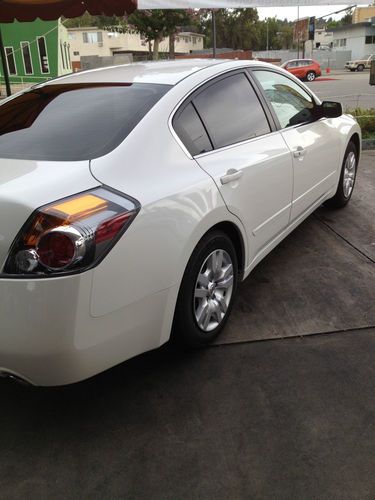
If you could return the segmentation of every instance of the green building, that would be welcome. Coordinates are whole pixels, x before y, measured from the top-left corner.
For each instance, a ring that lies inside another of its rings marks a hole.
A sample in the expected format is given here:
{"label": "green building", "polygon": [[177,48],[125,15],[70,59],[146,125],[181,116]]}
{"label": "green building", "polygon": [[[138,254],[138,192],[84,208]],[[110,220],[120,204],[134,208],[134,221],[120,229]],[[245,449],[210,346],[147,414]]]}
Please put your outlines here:
{"label": "green building", "polygon": [[[6,55],[10,81],[13,91],[23,87],[72,72],[67,29],[63,25],[60,20],[50,21],[43,21],[38,19],[33,22],[17,22],[1,24],[1,28]],[[1,75],[0,80],[2,95],[4,95],[4,82],[3,69],[0,64]]]}

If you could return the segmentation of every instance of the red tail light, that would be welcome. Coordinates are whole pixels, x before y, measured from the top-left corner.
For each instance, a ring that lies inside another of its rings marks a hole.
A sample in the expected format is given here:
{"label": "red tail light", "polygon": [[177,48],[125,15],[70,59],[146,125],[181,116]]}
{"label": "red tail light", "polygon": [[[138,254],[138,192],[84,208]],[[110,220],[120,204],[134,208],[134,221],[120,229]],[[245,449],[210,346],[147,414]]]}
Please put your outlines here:
{"label": "red tail light", "polygon": [[50,231],[41,237],[38,243],[37,252],[40,263],[47,268],[54,269],[62,269],[67,267],[73,263],[76,251],[74,242],[69,235],[62,232],[56,232]]}
{"label": "red tail light", "polygon": [[123,195],[118,194],[103,188],[99,188],[92,191],[76,195],[41,208],[34,213],[22,229],[12,247],[11,251],[4,268],[4,274],[30,274],[42,276],[83,271],[97,264],[109,251],[133,220],[138,212],[140,207],[137,201]]}
{"label": "red tail light", "polygon": [[99,226],[96,232],[96,238],[95,240],[97,244],[113,239],[118,233],[131,216],[132,215],[128,213],[124,213],[126,214],[121,214],[103,222]]}

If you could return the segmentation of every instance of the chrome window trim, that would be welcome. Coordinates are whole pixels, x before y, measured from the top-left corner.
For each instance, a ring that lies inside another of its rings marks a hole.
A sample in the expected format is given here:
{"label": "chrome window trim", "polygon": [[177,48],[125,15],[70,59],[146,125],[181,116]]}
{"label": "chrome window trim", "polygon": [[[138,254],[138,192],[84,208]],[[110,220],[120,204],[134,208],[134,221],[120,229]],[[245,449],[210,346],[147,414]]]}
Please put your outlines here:
{"label": "chrome window trim", "polygon": [[[208,152],[197,155],[192,156],[183,143],[174,129],[173,124],[173,120],[175,115],[179,109],[188,98],[196,91],[211,81],[219,77],[231,72],[251,69],[247,63],[238,67],[232,68],[227,69],[221,72],[207,78],[198,84],[189,91],[184,97],[180,99],[178,103],[173,109],[169,117],[168,122],[168,127],[172,135],[183,151],[184,151],[188,158],[192,160],[206,155],[215,152],[225,149],[237,146],[254,140],[263,137],[268,136],[273,133],[278,131],[276,130],[270,130],[270,132],[266,134],[248,139],[240,142],[218,148]],[[267,122],[268,118],[265,112]],[[262,103],[260,102],[261,106],[263,107]],[[249,82],[251,86],[251,81],[249,81]],[[259,101],[259,97],[257,96],[257,97]],[[269,107],[268,102],[267,105]]]}
{"label": "chrome window trim", "polygon": [[228,145],[199,154],[194,156],[193,159],[199,159],[207,156],[213,154],[228,150],[234,148],[239,147],[258,140],[280,133],[279,129],[274,131],[270,131],[269,133],[253,137],[249,139]]}

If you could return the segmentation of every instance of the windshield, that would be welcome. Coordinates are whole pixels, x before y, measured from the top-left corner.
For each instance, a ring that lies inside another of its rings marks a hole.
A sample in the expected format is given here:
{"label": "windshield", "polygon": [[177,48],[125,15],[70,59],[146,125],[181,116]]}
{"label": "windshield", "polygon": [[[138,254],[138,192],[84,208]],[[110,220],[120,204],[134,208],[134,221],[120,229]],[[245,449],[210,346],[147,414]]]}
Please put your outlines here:
{"label": "windshield", "polygon": [[53,84],[38,88],[34,88],[0,105],[0,158],[59,161],[70,161],[87,160],[104,155],[118,146],[155,104],[172,86],[166,85],[140,83],[130,84],[87,83],[83,84]]}

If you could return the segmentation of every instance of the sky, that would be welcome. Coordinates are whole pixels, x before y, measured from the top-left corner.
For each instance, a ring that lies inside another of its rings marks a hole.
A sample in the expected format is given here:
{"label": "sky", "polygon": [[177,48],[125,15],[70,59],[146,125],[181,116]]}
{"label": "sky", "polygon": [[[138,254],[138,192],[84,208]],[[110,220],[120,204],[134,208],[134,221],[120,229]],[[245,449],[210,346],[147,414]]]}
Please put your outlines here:
{"label": "sky", "polygon": [[[349,5],[331,5],[329,6],[307,6],[299,8],[300,18],[305,17],[309,17],[314,16],[318,17],[343,9]],[[278,19],[282,19],[286,18],[291,21],[297,20],[297,7],[277,7],[277,12],[276,16]],[[260,19],[264,19],[268,17],[275,17],[275,7],[262,7],[264,8],[257,8]],[[338,19],[345,15],[345,12],[341,12],[341,13],[331,17],[335,18],[333,19]]]}

